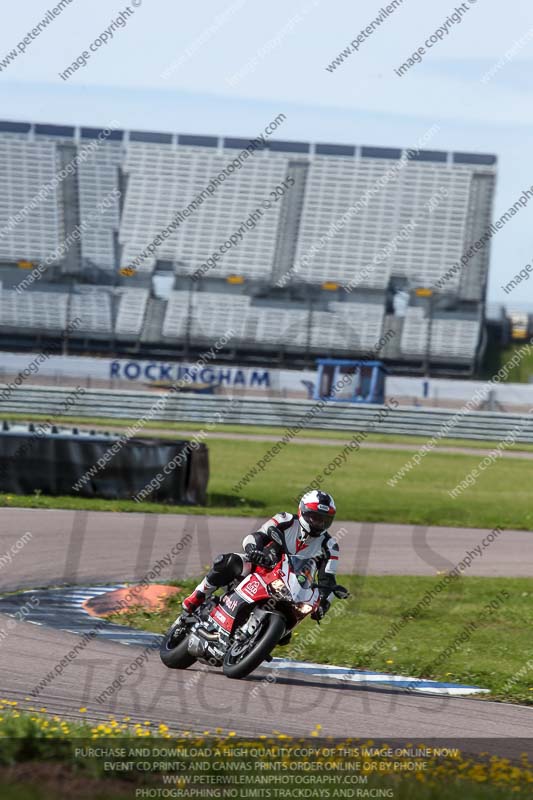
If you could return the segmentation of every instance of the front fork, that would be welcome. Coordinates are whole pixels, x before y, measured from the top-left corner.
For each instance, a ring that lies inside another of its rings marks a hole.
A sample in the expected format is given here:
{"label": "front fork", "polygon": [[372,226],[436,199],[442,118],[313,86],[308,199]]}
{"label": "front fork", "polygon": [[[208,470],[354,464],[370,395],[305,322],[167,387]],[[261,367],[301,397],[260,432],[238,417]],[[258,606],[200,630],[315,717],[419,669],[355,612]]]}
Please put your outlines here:
{"label": "front fork", "polygon": [[239,627],[235,634],[234,638],[239,641],[243,640],[254,635],[267,612],[260,607],[255,607],[243,626]]}

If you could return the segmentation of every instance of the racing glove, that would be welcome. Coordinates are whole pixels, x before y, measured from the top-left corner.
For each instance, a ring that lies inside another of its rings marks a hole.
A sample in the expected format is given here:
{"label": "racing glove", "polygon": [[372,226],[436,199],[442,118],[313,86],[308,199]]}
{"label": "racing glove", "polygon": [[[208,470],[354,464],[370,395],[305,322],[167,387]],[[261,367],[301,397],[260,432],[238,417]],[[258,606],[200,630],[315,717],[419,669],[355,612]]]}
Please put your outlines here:
{"label": "racing glove", "polygon": [[272,568],[277,562],[277,555],[271,550],[262,550],[255,545],[250,544],[245,547],[245,552],[248,559],[252,564],[262,566],[266,568]]}

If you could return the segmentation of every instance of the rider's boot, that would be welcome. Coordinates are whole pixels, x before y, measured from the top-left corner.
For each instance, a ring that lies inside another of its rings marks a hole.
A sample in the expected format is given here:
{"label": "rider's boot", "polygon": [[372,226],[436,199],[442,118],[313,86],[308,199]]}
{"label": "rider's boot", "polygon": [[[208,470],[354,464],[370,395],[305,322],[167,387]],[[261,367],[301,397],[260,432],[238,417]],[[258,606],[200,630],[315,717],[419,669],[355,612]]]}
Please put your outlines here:
{"label": "rider's boot", "polygon": [[232,553],[217,555],[210,571],[207,575],[190,595],[184,599],[183,604],[184,609],[190,613],[196,610],[213,592],[217,588],[223,587],[241,574],[243,569],[243,561],[240,555]]}
{"label": "rider's boot", "polygon": [[216,587],[209,583],[205,577],[191,594],[183,600],[182,605],[185,611],[191,613],[198,609],[212,593]]}

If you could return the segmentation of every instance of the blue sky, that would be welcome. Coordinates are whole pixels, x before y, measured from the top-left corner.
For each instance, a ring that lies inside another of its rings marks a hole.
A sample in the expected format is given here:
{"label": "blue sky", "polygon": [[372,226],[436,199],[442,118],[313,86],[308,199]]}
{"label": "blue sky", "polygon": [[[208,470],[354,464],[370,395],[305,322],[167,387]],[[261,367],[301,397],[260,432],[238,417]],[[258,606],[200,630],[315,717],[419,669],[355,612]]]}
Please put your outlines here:
{"label": "blue sky", "polygon": [[[72,1],[0,74],[1,116],[6,119],[93,125],[103,125],[114,118],[122,127],[242,136],[255,135],[280,111],[288,116],[279,138],[397,146],[412,146],[434,123],[441,126],[430,147],[493,153],[500,158],[495,217],[504,212],[526,188],[533,186],[533,6],[530,0],[516,0],[503,4],[494,0],[467,0],[460,24],[448,25],[448,33],[401,78],[394,72],[462,3],[443,0],[405,0],[333,73],[324,69],[378,14],[387,1],[367,0],[269,0],[268,4],[250,0],[207,0],[194,4],[179,4],[170,0],[129,0],[129,17],[67,82],[59,76],[128,6],[111,0]],[[521,283],[508,297],[501,288],[528,263],[533,263],[533,201],[494,238],[488,301],[533,309],[533,280]],[[0,33],[0,62],[56,3],[32,0],[23,4],[11,4]],[[503,58],[506,62],[487,83],[480,79]]]}

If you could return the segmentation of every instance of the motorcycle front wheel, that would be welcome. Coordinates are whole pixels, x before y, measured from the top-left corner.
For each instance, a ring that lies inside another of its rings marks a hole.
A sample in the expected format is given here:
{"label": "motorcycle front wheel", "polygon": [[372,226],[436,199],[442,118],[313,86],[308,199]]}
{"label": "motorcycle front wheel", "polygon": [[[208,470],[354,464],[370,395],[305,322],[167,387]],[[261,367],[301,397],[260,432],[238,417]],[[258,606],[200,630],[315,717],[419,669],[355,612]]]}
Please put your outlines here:
{"label": "motorcycle front wheel", "polygon": [[246,642],[233,642],[224,657],[223,666],[223,674],[230,678],[239,679],[247,676],[251,673],[262,663],[285,633],[285,620],[279,613],[269,613],[264,617],[255,633]]}
{"label": "motorcycle front wheel", "polygon": [[192,665],[197,660],[188,653],[188,633],[187,629],[180,629],[178,621],[171,626],[171,627],[165,636],[160,647],[160,656],[161,660],[168,668],[175,669],[185,669]]}

